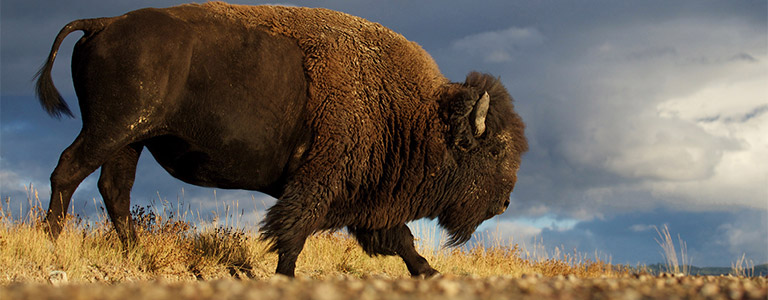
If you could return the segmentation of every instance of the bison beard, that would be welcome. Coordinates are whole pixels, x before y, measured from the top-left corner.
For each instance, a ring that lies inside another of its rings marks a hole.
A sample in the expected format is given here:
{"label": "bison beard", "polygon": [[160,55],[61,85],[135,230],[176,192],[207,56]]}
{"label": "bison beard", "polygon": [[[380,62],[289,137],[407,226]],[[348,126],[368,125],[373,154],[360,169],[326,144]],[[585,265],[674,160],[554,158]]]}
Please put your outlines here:
{"label": "bison beard", "polygon": [[331,10],[268,6],[243,6],[213,2],[160,9],[141,9],[118,17],[72,21],[57,35],[48,59],[38,74],[37,93],[43,108],[54,117],[72,114],[51,81],[51,70],[60,44],[67,35],[78,30],[86,32],[73,51],[72,74],[83,118],[83,131],[63,153],[51,177],[51,200],[46,218],[47,230],[56,239],[74,191],[87,175],[101,167],[98,187],[120,240],[128,247],[137,241],[130,213],[130,195],[140,154],[145,147],[172,176],[192,184],[220,188],[258,190],[279,199],[262,221],[261,238],[272,243],[270,250],[278,253],[277,273],[294,276],[296,260],[308,236],[318,231],[347,228],[369,255],[400,255],[412,276],[431,276],[438,273],[416,251],[406,222],[423,218],[435,219],[450,233],[449,247],[466,242],[480,223],[506,210],[523,154],[527,149],[523,122],[514,111],[512,99],[498,79],[486,74],[471,72],[463,83],[448,82],[423,48],[381,25]]}

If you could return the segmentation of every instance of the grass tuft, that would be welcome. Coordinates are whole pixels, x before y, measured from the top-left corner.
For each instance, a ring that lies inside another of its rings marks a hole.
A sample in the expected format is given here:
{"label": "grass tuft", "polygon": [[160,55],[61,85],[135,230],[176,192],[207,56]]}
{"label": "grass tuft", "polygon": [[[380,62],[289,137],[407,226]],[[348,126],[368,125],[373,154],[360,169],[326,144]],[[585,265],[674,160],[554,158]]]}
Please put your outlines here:
{"label": "grass tuft", "polygon": [[730,274],[734,276],[741,277],[751,277],[755,276],[755,268],[754,261],[746,259],[746,254],[742,254],[742,256],[735,262],[731,262],[731,270]]}
{"label": "grass tuft", "polygon": [[671,236],[668,226],[665,224],[660,231],[658,227],[654,226],[659,237],[656,241],[663,250],[662,255],[665,259],[666,263],[666,271],[675,274],[679,274],[690,275],[690,270],[691,262],[687,254],[687,245],[678,234],[678,239],[680,250],[680,261],[678,257],[674,242]]}

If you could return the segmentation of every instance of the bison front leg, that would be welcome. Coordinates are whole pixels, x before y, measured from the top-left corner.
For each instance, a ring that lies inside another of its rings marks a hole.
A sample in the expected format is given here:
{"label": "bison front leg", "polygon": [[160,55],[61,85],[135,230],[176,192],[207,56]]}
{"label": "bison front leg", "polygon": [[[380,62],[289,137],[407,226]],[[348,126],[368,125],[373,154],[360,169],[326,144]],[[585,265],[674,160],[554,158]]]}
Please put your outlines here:
{"label": "bison front leg", "polygon": [[366,253],[370,255],[397,255],[401,257],[405,263],[409,271],[413,277],[431,277],[440,273],[431,267],[427,260],[416,251],[414,246],[412,233],[405,224],[401,224],[395,227],[386,229],[374,230],[356,227],[349,227],[350,232],[354,235]]}
{"label": "bison front leg", "polygon": [[278,253],[278,262],[276,273],[288,276],[294,277],[295,266],[298,256],[302,250],[307,237],[319,228],[325,218],[332,195],[324,185],[314,184],[306,186],[296,185],[287,189],[274,206],[269,209],[261,228],[261,239],[273,243],[269,250]]}

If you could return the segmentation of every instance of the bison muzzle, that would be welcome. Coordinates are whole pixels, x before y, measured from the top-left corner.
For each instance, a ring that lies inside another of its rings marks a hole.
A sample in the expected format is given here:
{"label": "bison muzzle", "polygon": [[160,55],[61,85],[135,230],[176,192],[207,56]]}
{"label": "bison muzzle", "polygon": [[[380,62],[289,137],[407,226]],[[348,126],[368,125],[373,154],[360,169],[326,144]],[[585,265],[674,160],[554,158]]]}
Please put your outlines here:
{"label": "bison muzzle", "polygon": [[173,176],[185,182],[202,186],[260,191],[279,199],[268,211],[259,231],[279,257],[276,273],[294,276],[295,263],[307,237],[317,231],[347,228],[369,255],[399,255],[413,276],[430,276],[437,273],[416,250],[406,222],[422,218],[437,219],[450,235],[448,245],[460,245],[469,239],[479,224],[507,209],[522,155],[527,149],[523,121],[514,111],[511,97],[496,77],[472,71],[463,83],[451,82],[442,75],[432,58],[417,44],[376,23],[331,10],[273,6],[243,6],[216,2],[159,9],[140,9],[118,17],[77,20],[66,25],[56,37],[47,61],[38,74],[37,94],[44,108],[53,116],[73,115],[52,83],[51,68],[62,40],[73,31],[84,31],[84,36],[76,43],[72,59],[72,75],[83,121],[81,133],[63,153],[51,177],[51,198],[45,225],[54,239],[59,233],[73,192],[88,175],[101,167],[98,187],[121,242],[129,245],[137,239],[129,209],[137,162],[144,147]]}

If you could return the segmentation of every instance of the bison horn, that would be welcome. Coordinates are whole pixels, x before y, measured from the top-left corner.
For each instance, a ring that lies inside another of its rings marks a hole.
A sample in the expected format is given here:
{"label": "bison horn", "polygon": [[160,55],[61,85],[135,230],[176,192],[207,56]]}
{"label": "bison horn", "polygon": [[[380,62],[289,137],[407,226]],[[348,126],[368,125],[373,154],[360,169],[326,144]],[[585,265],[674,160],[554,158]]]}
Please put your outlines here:
{"label": "bison horn", "polygon": [[474,132],[474,136],[477,137],[481,136],[485,131],[486,127],[485,122],[487,114],[489,108],[490,98],[489,94],[486,91],[482,96],[476,103],[470,117],[475,128]]}

